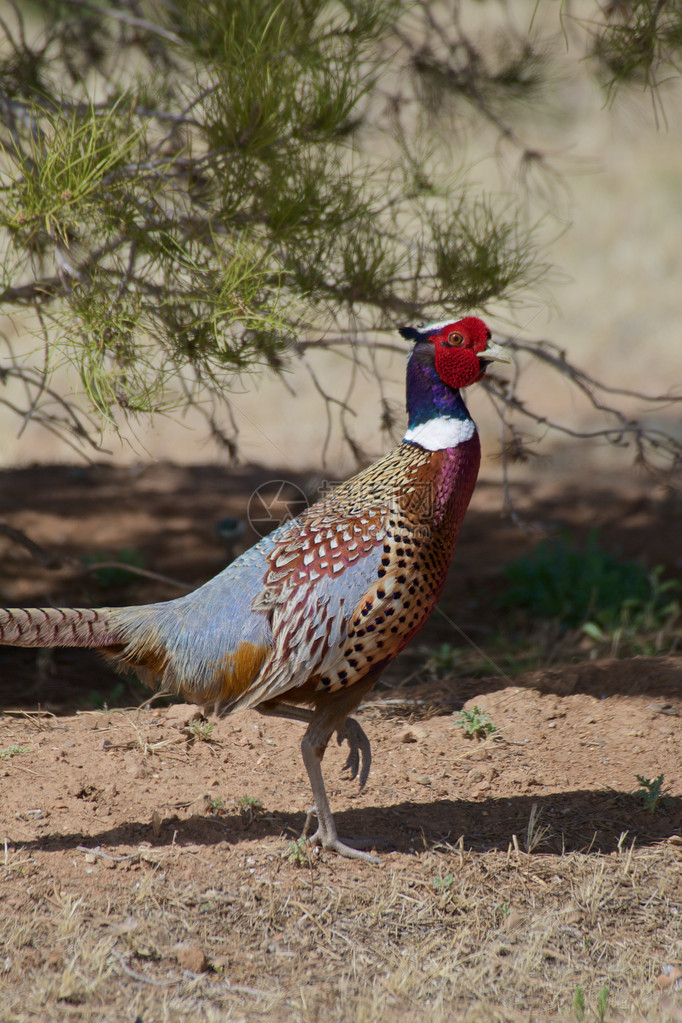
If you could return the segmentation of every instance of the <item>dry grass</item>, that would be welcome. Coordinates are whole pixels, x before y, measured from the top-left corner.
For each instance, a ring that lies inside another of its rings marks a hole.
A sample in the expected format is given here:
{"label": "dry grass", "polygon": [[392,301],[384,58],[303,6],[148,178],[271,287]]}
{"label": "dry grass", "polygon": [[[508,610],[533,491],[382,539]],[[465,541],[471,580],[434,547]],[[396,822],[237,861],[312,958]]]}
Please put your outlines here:
{"label": "dry grass", "polygon": [[[517,851],[472,853],[460,847],[423,851],[403,870],[353,870],[333,859],[301,870],[270,854],[254,870],[246,864],[232,891],[212,889],[188,876],[184,852],[171,849],[157,864],[141,863],[139,881],[125,893],[102,890],[86,899],[54,886],[42,875],[37,885],[31,885],[32,863],[20,854],[5,859],[2,887],[27,896],[20,913],[15,898],[5,896],[1,907],[3,977],[0,989],[0,1019],[16,1021],[43,1019],[210,1021],[228,1019],[360,1020],[498,1021],[576,1019],[572,1006],[578,986],[585,990],[586,1019],[598,1019],[597,994],[609,988],[607,1020],[658,1018],[654,981],[662,963],[679,958],[682,945],[679,905],[681,870],[680,848],[671,844],[639,850],[624,842],[614,854],[571,853],[557,856]],[[203,949],[211,966],[199,975],[182,969],[176,951],[179,942]]]}
{"label": "dry grass", "polygon": [[[0,719],[1,746],[32,749],[0,763],[6,840],[0,847],[0,1022],[88,1020],[99,1023],[201,1023],[226,1020],[372,1021],[601,1021],[677,1019],[682,992],[660,993],[656,981],[663,966],[682,960],[682,858],[680,782],[676,756],[679,719],[650,709],[651,695],[611,696],[607,702],[573,690],[581,685],[603,690],[605,673],[625,685],[639,679],[664,693],[674,682],[677,662],[650,659],[562,669],[560,683],[571,691],[565,698],[517,687],[484,695],[500,731],[482,742],[468,739],[447,714],[410,727],[368,710],[379,756],[371,792],[358,796],[334,786],[345,752],[330,748],[327,771],[341,826],[384,833],[395,847],[379,869],[317,853],[291,858],[291,840],[302,825],[307,795],[297,762],[298,735],[282,723],[247,715],[217,722],[208,742],[198,741],[187,724],[192,709],[95,712],[70,718],[7,715]],[[636,770],[665,773],[673,794],[653,815],[633,792]]]}

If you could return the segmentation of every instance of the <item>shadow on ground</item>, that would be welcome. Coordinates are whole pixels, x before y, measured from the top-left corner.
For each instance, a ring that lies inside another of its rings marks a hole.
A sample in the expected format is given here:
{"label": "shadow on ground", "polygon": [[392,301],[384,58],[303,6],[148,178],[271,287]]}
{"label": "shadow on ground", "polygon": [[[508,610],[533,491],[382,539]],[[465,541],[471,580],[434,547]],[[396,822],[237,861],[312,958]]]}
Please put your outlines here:
{"label": "shadow on ground", "polygon": [[[629,792],[579,790],[540,796],[524,796],[476,801],[442,799],[430,802],[404,801],[390,808],[366,807],[337,812],[335,818],[340,836],[360,840],[369,847],[375,842],[378,852],[422,853],[425,849],[456,845],[461,837],[464,850],[483,853],[493,850],[505,852],[513,845],[515,835],[521,851],[527,851],[529,821],[533,807],[538,829],[547,829],[543,840],[535,847],[541,852],[560,855],[570,852],[608,854],[635,843],[639,847],[653,845],[679,832],[682,820],[682,797],[666,798],[665,807],[652,814],[643,810],[641,800]],[[263,813],[248,824],[239,814],[164,819],[160,837],[154,838],[149,822],[134,822],[101,831],[48,834],[33,840],[8,844],[24,850],[58,851],[102,846],[109,850],[146,841],[158,847],[191,843],[209,846],[226,843],[237,846],[242,842],[277,837],[291,841],[301,835],[305,821],[304,814]]]}

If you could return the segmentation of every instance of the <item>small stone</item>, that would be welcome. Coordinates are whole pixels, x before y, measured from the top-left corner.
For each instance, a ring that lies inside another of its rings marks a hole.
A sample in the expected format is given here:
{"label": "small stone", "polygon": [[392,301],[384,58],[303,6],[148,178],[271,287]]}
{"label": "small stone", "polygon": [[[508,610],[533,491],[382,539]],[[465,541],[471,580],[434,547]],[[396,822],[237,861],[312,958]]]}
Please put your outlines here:
{"label": "small stone", "polygon": [[490,785],[497,772],[493,765],[472,768],[467,775],[467,780],[470,785],[480,788],[490,788]]}
{"label": "small stone", "polygon": [[174,953],[177,961],[181,967],[194,973],[200,973],[205,972],[208,968],[208,962],[202,949],[197,946],[183,943],[174,946]]}
{"label": "small stone", "polygon": [[658,714],[673,716],[678,716],[678,712],[674,706],[669,703],[662,701],[657,701],[647,705],[647,709],[652,712],[654,716]]}
{"label": "small stone", "polygon": [[662,967],[662,971],[658,978],[656,978],[655,983],[658,988],[664,990],[671,987],[675,990],[679,987],[679,982],[682,978],[682,970],[679,966],[665,963]]}

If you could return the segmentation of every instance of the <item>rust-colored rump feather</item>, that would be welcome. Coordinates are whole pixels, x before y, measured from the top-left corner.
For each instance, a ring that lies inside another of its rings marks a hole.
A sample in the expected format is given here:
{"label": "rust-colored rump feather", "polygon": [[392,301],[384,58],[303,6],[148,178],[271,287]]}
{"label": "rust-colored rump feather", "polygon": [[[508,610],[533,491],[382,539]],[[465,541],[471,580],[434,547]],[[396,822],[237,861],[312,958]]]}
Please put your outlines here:
{"label": "rust-colored rump feather", "polygon": [[[234,652],[226,655],[215,667],[215,685],[211,690],[210,699],[216,698],[222,701],[228,701],[240,696],[247,691],[256,677],[270,651],[269,647],[246,641],[242,641]],[[192,700],[197,698],[192,691]],[[214,690],[219,687],[217,694]]]}
{"label": "rust-colored rump feather", "polygon": [[143,683],[151,688],[180,693],[188,702],[200,704],[216,701],[225,702],[234,700],[246,692],[256,677],[270,651],[269,647],[242,640],[237,648],[220,659],[203,665],[203,675],[201,679],[179,673],[168,652],[160,645],[145,647],[117,647],[100,650],[104,656],[117,662],[121,670],[131,670],[137,673]]}

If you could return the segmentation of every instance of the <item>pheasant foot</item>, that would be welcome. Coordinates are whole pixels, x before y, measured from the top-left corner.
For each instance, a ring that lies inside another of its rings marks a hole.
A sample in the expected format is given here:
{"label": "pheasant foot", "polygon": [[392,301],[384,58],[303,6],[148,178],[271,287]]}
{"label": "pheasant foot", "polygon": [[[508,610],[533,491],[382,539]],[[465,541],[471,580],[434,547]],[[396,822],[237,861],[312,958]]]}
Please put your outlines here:
{"label": "pheasant foot", "polygon": [[380,858],[362,849],[362,840],[341,840],[338,835],[332,818],[330,828],[328,823],[326,827],[321,820],[317,829],[312,836],[307,835],[312,816],[318,814],[314,807],[308,813],[301,838],[312,846],[319,846],[326,850],[332,851],[347,858],[359,859],[379,866],[382,862]]}
{"label": "pheasant foot", "polygon": [[[312,788],[315,807],[308,815],[302,837],[313,845],[319,845],[324,849],[334,851],[343,856],[377,864],[381,863],[379,858],[354,846],[351,842],[344,842],[339,838],[329,805],[321,770],[321,761],[330,733],[340,730],[333,725],[324,725],[314,717],[303,738],[301,746],[302,755]],[[307,833],[313,813],[318,817],[318,828],[311,837],[307,839]],[[353,729],[351,749],[362,750],[362,741]],[[367,743],[366,737],[358,725],[359,732]],[[363,760],[363,770],[367,760]]]}

